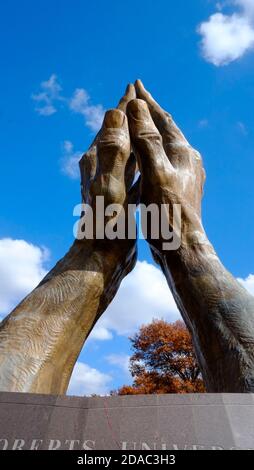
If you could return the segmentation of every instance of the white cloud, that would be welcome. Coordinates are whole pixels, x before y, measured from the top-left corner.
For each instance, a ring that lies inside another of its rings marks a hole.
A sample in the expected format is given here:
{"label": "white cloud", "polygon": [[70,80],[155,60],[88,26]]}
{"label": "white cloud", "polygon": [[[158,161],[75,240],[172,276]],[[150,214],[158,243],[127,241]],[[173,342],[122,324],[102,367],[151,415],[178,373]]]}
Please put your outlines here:
{"label": "white cloud", "polygon": [[10,312],[31,290],[35,288],[41,280],[46,274],[46,270],[44,266],[44,262],[48,257],[48,251],[44,249],[29,243],[23,240],[16,240],[9,238],[0,239],[0,315],[3,316]]}
{"label": "white cloud", "polygon": [[109,340],[113,338],[113,336],[111,332],[106,328],[100,325],[93,329],[89,336],[89,340]]}
{"label": "white cloud", "polygon": [[122,335],[128,336],[136,332],[141,325],[149,323],[155,318],[163,318],[168,321],[174,321],[181,318],[164,276],[160,269],[144,261],[138,261],[134,270],[124,279],[116,296],[95,327],[94,335],[97,329],[102,329]]}
{"label": "white cloud", "polygon": [[90,128],[91,130],[96,131],[100,129],[103,119],[105,112],[101,104],[95,105],[89,104],[90,98],[87,92],[82,88],[77,88],[74,92],[72,97],[69,103],[70,109],[76,113],[80,114],[84,116],[86,126]]}
{"label": "white cloud", "polygon": [[125,354],[113,354],[106,356],[106,361],[110,364],[114,366],[116,366],[122,370],[125,374],[129,376],[131,375],[129,371],[130,360],[130,356]]}
{"label": "white cloud", "polygon": [[238,280],[246,289],[247,290],[253,295],[254,295],[254,276],[253,274],[249,274],[245,279],[239,278],[238,279]]}
{"label": "white cloud", "polygon": [[84,396],[93,394],[104,395],[108,394],[110,390],[110,385],[112,378],[110,375],[103,373],[96,369],[91,367],[86,364],[78,361],[75,365],[67,392],[68,395]]}
{"label": "white cloud", "polygon": [[48,80],[41,82],[40,86],[42,91],[40,93],[32,95],[32,99],[40,105],[34,109],[38,112],[38,114],[45,116],[49,116],[53,114],[57,111],[55,104],[58,101],[62,101],[63,99],[60,93],[62,89],[55,74],[52,74]]}
{"label": "white cloud", "polygon": [[[66,105],[71,111],[83,116],[85,125],[93,131],[96,132],[100,129],[105,113],[102,104],[94,105],[90,103],[90,97],[84,88],[77,88],[70,99],[62,95],[62,88],[58,81],[57,74],[52,74],[48,80],[41,82],[40,86],[41,90],[38,94],[33,94],[32,98],[38,105],[35,109],[40,116],[49,116],[57,112],[59,104]],[[72,179],[79,178],[79,167],[78,163],[82,155],[81,151],[74,151],[73,143],[66,139],[63,144],[63,156],[60,161],[61,165],[61,169],[63,173]]]}
{"label": "white cloud", "polygon": [[[217,4],[217,8],[221,11],[211,15],[208,20],[200,24],[198,28],[198,33],[202,36],[201,43],[201,51],[203,56],[207,61],[212,63],[217,66],[226,65],[233,61],[238,59],[243,56],[246,52],[254,48],[254,4],[253,0],[232,0],[223,4]],[[240,8],[238,11],[228,15],[221,12],[224,6],[229,4]]]}
{"label": "white cloud", "polygon": [[221,2],[217,2],[215,6],[216,6],[216,8],[218,11],[222,11],[223,9],[223,3]]}
{"label": "white cloud", "polygon": [[69,104],[71,110],[77,113],[83,114],[86,107],[87,107],[89,99],[89,96],[86,91],[82,88],[80,89],[76,89],[74,92]]}
{"label": "white cloud", "polygon": [[100,128],[102,123],[105,111],[101,104],[95,105],[91,104],[90,96],[84,88],[77,88],[70,99],[62,95],[62,88],[59,82],[56,74],[52,74],[48,80],[41,82],[40,87],[41,89],[39,93],[32,95],[32,99],[39,105],[35,109],[39,115],[45,116],[49,116],[57,112],[58,105],[61,103],[67,105],[70,110],[76,113],[81,114],[84,118],[85,125],[93,131],[97,132]]}
{"label": "white cloud", "polygon": [[55,113],[56,112],[56,108],[51,104],[45,104],[45,105],[39,108],[36,108],[36,112],[37,111],[39,115],[45,116],[49,116]]}
{"label": "white cloud", "polygon": [[235,0],[234,3],[242,8],[243,8],[244,12],[245,15],[249,17],[254,17],[254,1],[252,0]]}
{"label": "white cloud", "polygon": [[63,156],[60,162],[61,164],[61,171],[72,179],[80,178],[79,177],[79,161],[82,155],[82,152],[78,151],[74,151],[74,149],[73,145],[71,141],[66,140],[63,144]]}
{"label": "white cloud", "polygon": [[60,95],[62,88],[58,82],[58,80],[56,74],[52,74],[48,80],[42,82],[41,84],[41,88],[47,92],[50,97],[54,99],[58,99]]}

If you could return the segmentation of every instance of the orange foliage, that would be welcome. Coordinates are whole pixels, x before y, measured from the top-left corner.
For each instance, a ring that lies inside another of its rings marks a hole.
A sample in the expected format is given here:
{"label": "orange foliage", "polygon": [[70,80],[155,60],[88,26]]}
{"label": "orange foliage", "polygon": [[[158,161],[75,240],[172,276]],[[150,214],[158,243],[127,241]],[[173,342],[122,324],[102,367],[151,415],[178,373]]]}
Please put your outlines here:
{"label": "orange foliage", "polygon": [[120,395],[149,394],[176,393],[201,393],[205,391],[204,383],[200,374],[200,370],[195,357],[191,337],[183,322],[179,321],[170,324],[162,320],[157,320],[148,325],[141,327],[138,333],[132,338],[130,338],[134,352],[130,360],[130,368],[134,381],[133,386],[123,386],[116,392]]}

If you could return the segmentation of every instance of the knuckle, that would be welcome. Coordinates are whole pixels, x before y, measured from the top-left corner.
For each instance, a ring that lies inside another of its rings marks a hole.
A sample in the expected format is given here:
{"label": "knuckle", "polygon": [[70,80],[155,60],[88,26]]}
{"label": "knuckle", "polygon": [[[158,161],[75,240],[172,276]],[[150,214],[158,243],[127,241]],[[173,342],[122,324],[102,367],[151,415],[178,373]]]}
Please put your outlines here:
{"label": "knuckle", "polygon": [[162,142],[162,138],[160,134],[157,130],[153,129],[146,129],[144,130],[143,130],[138,133],[138,137],[141,138],[147,139],[160,140],[158,141]]}
{"label": "knuckle", "polygon": [[80,170],[82,175],[86,177],[86,178],[90,178],[94,176],[96,171],[96,159],[94,154],[91,154],[89,151],[83,155],[80,160],[79,163]]}
{"label": "knuckle", "polygon": [[145,145],[145,146],[149,145],[153,145],[162,146],[162,138],[158,131],[154,130],[142,130],[136,135],[135,140],[136,144]]}
{"label": "knuckle", "polygon": [[124,153],[130,150],[130,144],[128,135],[124,132],[119,130],[115,131],[111,130],[113,131],[107,133],[107,134],[101,136],[98,143],[98,152],[103,153],[104,151],[108,152],[117,153]]}
{"label": "knuckle", "polygon": [[90,195],[92,200],[95,200],[96,196],[103,196],[105,205],[106,206],[113,203],[122,203],[125,195],[124,188],[123,184],[116,179],[111,175],[104,175],[103,177],[101,176],[93,181],[90,188]]}

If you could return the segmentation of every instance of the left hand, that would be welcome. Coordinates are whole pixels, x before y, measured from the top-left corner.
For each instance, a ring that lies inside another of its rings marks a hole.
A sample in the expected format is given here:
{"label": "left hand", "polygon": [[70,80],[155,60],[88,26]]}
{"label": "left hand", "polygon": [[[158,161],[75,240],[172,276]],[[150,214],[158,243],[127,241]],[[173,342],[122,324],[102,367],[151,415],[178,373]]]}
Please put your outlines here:
{"label": "left hand", "polygon": [[[125,113],[127,104],[137,96],[133,84],[127,86],[126,92],[116,108],[106,112],[102,126],[90,148],[81,158],[80,163],[82,198],[83,202],[88,204],[93,208],[94,220],[92,250],[98,253],[102,261],[114,274],[111,289],[115,294],[118,285],[114,283],[117,278],[118,283],[134,268],[137,257],[137,244],[136,237],[130,239],[126,236],[122,239],[109,240],[106,236],[103,240],[96,238],[96,222],[104,232],[107,224],[113,230],[119,220],[121,207],[125,215],[125,234],[127,233],[128,221],[128,204],[139,204],[139,182],[133,185],[136,169],[136,159],[131,149],[128,121]],[[105,209],[110,205],[117,204],[120,211],[110,216],[104,217],[104,213],[100,213],[96,200],[99,195],[103,197]],[[81,241],[75,241],[81,248],[91,244],[91,241],[85,239]],[[135,222],[134,217],[132,221],[135,230]]]}

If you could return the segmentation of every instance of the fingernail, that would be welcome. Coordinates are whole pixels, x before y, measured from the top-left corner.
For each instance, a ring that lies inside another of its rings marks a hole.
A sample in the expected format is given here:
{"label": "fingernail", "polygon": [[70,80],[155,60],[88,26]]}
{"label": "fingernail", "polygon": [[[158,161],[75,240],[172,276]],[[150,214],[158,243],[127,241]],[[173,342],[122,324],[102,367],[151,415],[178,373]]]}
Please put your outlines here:
{"label": "fingernail", "polygon": [[139,120],[140,120],[146,117],[150,117],[150,115],[148,107],[145,101],[144,101],[140,99],[134,99],[136,100],[132,100],[128,105],[128,112],[134,119]]}
{"label": "fingernail", "polygon": [[125,117],[125,115],[122,111],[115,109],[111,110],[110,110],[105,113],[104,122],[104,126],[108,128],[121,128],[123,125]]}

